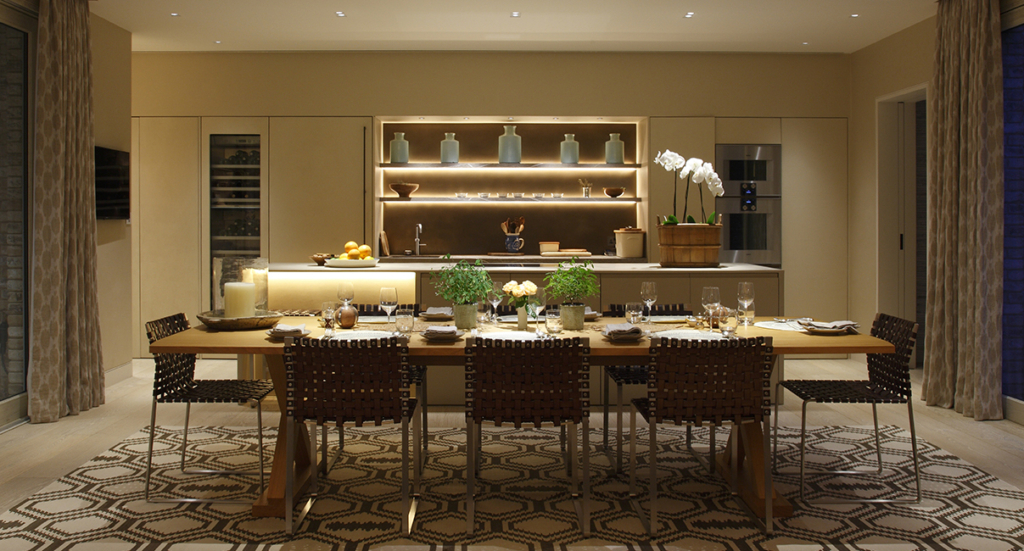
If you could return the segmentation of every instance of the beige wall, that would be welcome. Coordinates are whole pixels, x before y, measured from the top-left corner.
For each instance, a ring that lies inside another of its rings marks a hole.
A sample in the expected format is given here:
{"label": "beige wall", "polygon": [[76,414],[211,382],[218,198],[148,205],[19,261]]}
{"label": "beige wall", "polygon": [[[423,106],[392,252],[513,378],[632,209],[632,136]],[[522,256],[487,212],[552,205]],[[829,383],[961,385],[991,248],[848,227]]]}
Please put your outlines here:
{"label": "beige wall", "polygon": [[869,327],[878,306],[878,221],[876,215],[878,208],[876,105],[878,99],[929,82],[932,75],[934,52],[935,19],[931,18],[850,55],[851,77],[850,99],[849,202],[849,251],[850,287],[849,298],[851,319],[859,322],[864,327]]}
{"label": "beige wall", "polygon": [[[91,15],[91,30],[93,62],[94,133],[96,145],[126,151],[131,149],[131,33],[99,17]],[[98,220],[97,224],[98,286],[103,360],[104,368],[108,370],[130,362],[132,358],[131,339],[132,296],[131,291],[131,248],[130,227],[122,220]]]}

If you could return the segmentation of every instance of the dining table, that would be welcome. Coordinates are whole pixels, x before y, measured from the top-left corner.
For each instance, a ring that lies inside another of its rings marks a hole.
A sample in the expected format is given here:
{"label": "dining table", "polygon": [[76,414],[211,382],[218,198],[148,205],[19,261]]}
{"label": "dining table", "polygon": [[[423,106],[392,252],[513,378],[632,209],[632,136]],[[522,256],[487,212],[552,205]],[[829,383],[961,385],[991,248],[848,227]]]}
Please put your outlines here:
{"label": "dining table", "polygon": [[[283,406],[286,402],[284,351],[284,339],[269,336],[267,330],[216,331],[202,324],[151,343],[149,349],[152,354],[175,353],[264,355],[277,400]],[[827,335],[740,325],[736,330],[736,337],[772,337],[773,355],[810,354],[894,353],[894,346],[885,340],[861,333]],[[609,340],[601,333],[607,325],[624,322],[621,318],[600,318],[587,322],[581,331],[562,330],[558,337],[587,337],[590,345],[589,363],[596,366],[619,365],[644,365],[648,362],[650,341],[648,336],[629,343]],[[420,334],[428,325],[452,325],[450,321],[417,321],[413,332],[408,334],[409,362],[417,365],[462,365],[465,360],[465,344],[474,334],[468,331],[459,339],[447,342],[428,340]],[[767,459],[759,446],[740,447],[738,459],[740,466],[738,486],[742,497],[752,511],[764,516],[764,463]],[[286,446],[276,446],[269,481],[262,495],[255,500],[252,511],[255,517],[285,517]],[[306,446],[298,446],[295,457],[296,487],[302,490],[308,487],[314,458],[310,458]],[[313,317],[283,317],[279,323],[293,326],[303,324],[309,327],[309,337],[323,338],[324,330]],[[515,324],[480,324],[475,333],[482,337],[515,330]],[[775,492],[773,498],[773,517],[792,516],[792,504]],[[758,423],[740,425],[746,433],[741,442],[762,442],[764,432]],[[371,323],[357,323],[352,331],[371,331],[394,327]],[[676,324],[650,324],[645,328],[654,331],[688,327],[684,322]],[[289,429],[282,414],[277,439],[284,442]],[[297,442],[309,440],[305,425],[298,426]],[[730,456],[722,452],[717,458],[720,467],[729,466]],[[716,472],[727,479],[732,475],[729,468],[718,468]],[[350,330],[334,330],[341,338]],[[774,318],[756,318],[755,321],[771,322]],[[543,324],[536,329],[543,332]]]}

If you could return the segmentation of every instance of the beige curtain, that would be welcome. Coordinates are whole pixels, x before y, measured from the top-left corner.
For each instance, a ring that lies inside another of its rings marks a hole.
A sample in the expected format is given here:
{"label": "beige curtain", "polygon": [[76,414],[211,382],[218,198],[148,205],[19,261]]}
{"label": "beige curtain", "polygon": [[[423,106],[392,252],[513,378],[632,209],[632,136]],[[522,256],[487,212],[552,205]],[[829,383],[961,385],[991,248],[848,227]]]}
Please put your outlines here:
{"label": "beige curtain", "polygon": [[93,124],[88,0],[41,0],[39,10],[34,176],[32,210],[31,362],[28,373],[29,413],[32,422],[50,422],[104,403],[104,376],[101,359],[98,309],[97,304]]}
{"label": "beige curtain", "polygon": [[1002,68],[999,0],[939,0],[937,14],[936,56],[929,110],[928,242],[927,309],[923,396],[927,404],[953,408],[977,420],[1002,418],[1001,365],[1002,361],[1003,233],[1003,129]]}

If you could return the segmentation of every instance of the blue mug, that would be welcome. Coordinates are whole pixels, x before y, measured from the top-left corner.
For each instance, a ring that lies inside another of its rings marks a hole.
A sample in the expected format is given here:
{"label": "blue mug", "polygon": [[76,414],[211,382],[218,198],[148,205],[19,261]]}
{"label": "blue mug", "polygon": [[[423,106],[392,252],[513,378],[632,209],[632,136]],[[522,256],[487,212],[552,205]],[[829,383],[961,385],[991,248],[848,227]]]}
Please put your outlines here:
{"label": "blue mug", "polygon": [[505,244],[507,252],[512,253],[516,253],[524,246],[524,241],[521,237],[520,239],[518,234],[506,234]]}

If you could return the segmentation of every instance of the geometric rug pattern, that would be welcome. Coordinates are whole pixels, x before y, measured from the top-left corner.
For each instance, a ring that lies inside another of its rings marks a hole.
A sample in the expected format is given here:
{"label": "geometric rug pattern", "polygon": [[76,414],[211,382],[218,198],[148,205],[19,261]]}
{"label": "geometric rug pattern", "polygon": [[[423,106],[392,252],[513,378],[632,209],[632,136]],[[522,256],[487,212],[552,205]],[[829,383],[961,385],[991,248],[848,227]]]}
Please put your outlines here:
{"label": "geometric rug pattern", "polygon": [[[471,538],[465,535],[465,430],[433,429],[416,524],[410,537],[400,535],[400,434],[393,427],[346,428],[345,452],[321,484],[321,495],[294,538],[285,534],[283,519],[252,518],[249,506],[204,504],[147,504],[142,496],[148,432],[140,431],[0,516],[0,550],[277,549],[609,549],[753,550],[870,549],[878,551],[923,549],[1024,550],[1024,493],[926,442],[919,441],[924,497],[920,505],[868,504],[807,506],[796,501],[798,475],[776,475],[776,488],[794,503],[795,516],[776,520],[776,533],[766,537],[732,498],[724,481],[706,472],[685,449],[685,429],[659,429],[659,535],[649,542],[628,501],[628,474],[615,476],[599,446],[601,431],[591,433],[592,533],[587,539],[580,532],[562,458],[557,429],[484,428],[483,468],[476,500],[477,529]],[[809,477],[807,498],[856,494],[875,497],[905,494],[913,489],[909,434],[897,427],[882,427],[884,473],[880,477]],[[158,427],[153,488],[158,496],[242,497],[256,494],[257,477],[182,475],[178,469],[181,427]],[[193,427],[189,436],[188,464],[256,470],[256,429]],[[870,427],[821,427],[808,434],[810,468],[848,463],[875,465],[874,438]],[[797,432],[780,428],[779,468],[797,467]],[[641,454],[638,475],[646,482],[646,432],[638,443]],[[268,468],[277,429],[266,428]],[[695,446],[707,446],[707,430],[694,430]],[[727,430],[720,430],[716,441],[724,446]]]}

